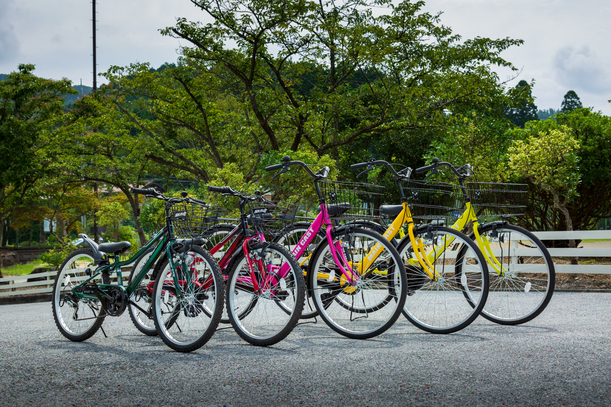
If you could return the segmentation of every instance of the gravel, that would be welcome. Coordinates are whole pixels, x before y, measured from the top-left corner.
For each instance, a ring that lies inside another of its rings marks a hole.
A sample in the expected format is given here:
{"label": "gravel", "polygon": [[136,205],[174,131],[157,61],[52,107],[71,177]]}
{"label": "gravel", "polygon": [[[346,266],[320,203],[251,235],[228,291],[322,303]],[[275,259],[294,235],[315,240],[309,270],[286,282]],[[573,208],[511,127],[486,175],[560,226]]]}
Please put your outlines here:
{"label": "gravel", "polygon": [[321,322],[300,324],[287,339],[269,348],[258,348],[246,344],[230,328],[219,330],[205,346],[191,354],[181,354],[166,347],[159,338],[144,336],[132,326],[127,313],[118,318],[107,318],[103,326],[108,337],[100,331],[86,342],[74,343],[61,336],[53,321],[50,303],[0,305],[0,405],[21,406],[73,405],[122,406],[141,406],[344,405],[535,406],[606,406],[611,401],[611,293],[565,293],[555,294],[546,311],[535,320],[521,326],[499,326],[480,318],[461,332],[449,335],[433,335],[420,331],[403,318],[385,334],[366,341],[351,340],[334,333]]}

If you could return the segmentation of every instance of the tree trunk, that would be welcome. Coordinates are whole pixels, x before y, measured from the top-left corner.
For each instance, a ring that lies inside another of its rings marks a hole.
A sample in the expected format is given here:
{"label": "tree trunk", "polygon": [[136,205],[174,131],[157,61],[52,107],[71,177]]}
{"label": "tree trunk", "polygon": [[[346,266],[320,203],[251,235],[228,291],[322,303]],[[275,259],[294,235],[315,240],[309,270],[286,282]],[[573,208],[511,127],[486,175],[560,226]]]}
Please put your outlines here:
{"label": "tree trunk", "polygon": [[[571,218],[570,213],[565,204],[561,204],[559,196],[557,192],[552,189],[550,192],[552,193],[554,201],[554,207],[561,211],[564,216],[566,224],[566,231],[573,231],[573,223]],[[569,248],[576,248],[576,243],[574,239],[569,239]],[[572,265],[578,265],[578,257],[574,257],[570,259]]]}
{"label": "tree trunk", "polygon": [[46,233],[44,229],[44,220],[41,220],[40,222],[39,241],[41,245],[44,244],[46,244]]}
{"label": "tree trunk", "polygon": [[[0,218],[0,242],[3,242],[4,236],[4,219]],[[0,254],[0,278],[3,278],[2,270],[3,266],[3,261],[1,253]],[[1,244],[0,247],[2,246]]]}

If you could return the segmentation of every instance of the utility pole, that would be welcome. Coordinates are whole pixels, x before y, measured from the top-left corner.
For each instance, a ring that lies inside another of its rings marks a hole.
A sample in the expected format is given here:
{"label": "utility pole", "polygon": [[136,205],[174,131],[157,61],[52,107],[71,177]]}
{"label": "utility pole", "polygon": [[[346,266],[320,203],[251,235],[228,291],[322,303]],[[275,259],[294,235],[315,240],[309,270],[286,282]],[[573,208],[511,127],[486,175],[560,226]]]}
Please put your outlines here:
{"label": "utility pole", "polygon": [[[93,50],[93,83],[92,92],[95,92],[97,88],[97,72],[96,65],[97,67],[96,56],[96,0],[92,0],[92,12]],[[99,244],[99,235],[97,221],[97,216],[94,210],[93,224],[94,232],[94,241]],[[98,185],[97,181],[94,181],[93,188],[96,200],[98,196]],[[95,209],[97,211],[97,204]],[[98,131],[95,128],[94,131]]]}

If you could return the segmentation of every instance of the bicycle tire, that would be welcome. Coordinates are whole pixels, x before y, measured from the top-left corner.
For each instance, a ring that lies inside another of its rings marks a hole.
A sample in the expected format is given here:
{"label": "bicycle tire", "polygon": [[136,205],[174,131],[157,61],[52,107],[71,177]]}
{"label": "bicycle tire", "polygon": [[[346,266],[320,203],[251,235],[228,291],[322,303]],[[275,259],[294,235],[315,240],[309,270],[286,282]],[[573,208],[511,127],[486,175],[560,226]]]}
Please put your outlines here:
{"label": "bicycle tire", "polygon": [[[74,285],[88,279],[86,270],[95,268],[92,251],[87,248],[81,248],[71,253],[62,263],[58,271],[53,285],[52,304],[52,311],[55,323],[62,335],[72,341],[78,342],[86,340],[95,334],[101,326],[106,315],[103,306],[99,300],[83,299],[71,294]],[[101,275],[91,281],[97,284],[103,283]]]}
{"label": "bicycle tire", "polygon": [[[218,266],[210,254],[200,247],[192,245],[186,253],[188,273],[184,273],[180,265],[174,271],[170,268],[168,258],[164,256],[153,290],[153,317],[158,334],[167,346],[179,352],[188,352],[196,350],[205,344],[212,336],[218,326],[224,302],[224,294],[222,282]],[[174,279],[175,272],[183,295],[178,297]],[[180,260],[176,254],[175,264],[180,264]],[[191,289],[187,289],[189,279],[191,283]]]}
{"label": "bicycle tire", "polygon": [[365,339],[374,337],[384,332],[394,324],[401,314],[407,294],[407,281],[403,263],[395,247],[381,235],[369,229],[348,226],[339,228],[334,231],[334,242],[340,240],[345,256],[353,265],[362,261],[376,245],[381,245],[377,250],[380,254],[367,270],[362,271],[360,280],[355,285],[350,285],[335,263],[327,239],[320,244],[310,263],[308,279],[313,292],[314,303],[321,317],[330,328],[340,334],[353,339]]}
{"label": "bicycle tire", "polygon": [[[481,315],[492,322],[504,325],[517,325],[530,321],[542,313],[549,303],[553,295],[555,284],[555,268],[552,258],[544,244],[533,234],[524,228],[506,223],[500,224],[490,223],[479,228],[480,235],[485,236],[490,240],[496,258],[506,270],[502,273],[497,272],[493,266],[488,265],[490,278],[488,299]],[[470,238],[475,239],[474,233]]]}
{"label": "bicycle tire", "polygon": [[[208,252],[232,231],[235,229],[235,225],[223,223],[225,224],[218,224],[211,227],[204,232],[203,237],[207,241],[201,246]],[[231,246],[233,240],[231,240],[221,249],[211,256],[219,263],[225,253],[225,250]],[[223,306],[223,312],[220,321],[221,324],[229,324],[230,322],[229,318],[226,312],[226,308]],[[228,273],[226,269],[221,269],[221,276],[224,284],[226,284]]]}
{"label": "bicycle tire", "polygon": [[[400,244],[398,250],[405,264],[410,292],[403,310],[404,316],[417,327],[430,333],[447,334],[462,330],[474,321],[484,307],[488,293],[488,268],[482,253],[474,242],[466,235],[450,228],[439,226],[431,226],[414,231],[415,238],[423,242],[426,254],[435,251],[440,254],[431,262],[438,275],[436,282],[418,262],[409,236],[405,237]],[[464,293],[466,290],[470,291],[470,301]]]}
{"label": "bicycle tire", "polygon": [[[311,289],[309,288],[307,276],[307,269],[311,255],[312,255],[319,243],[326,239],[325,235],[322,231],[318,231],[311,242],[297,261],[302,269],[306,283],[306,287],[307,293],[303,312],[300,319],[310,319],[318,316],[318,312],[313,302]],[[299,242],[303,236],[308,230],[311,224],[306,222],[298,222],[287,227],[280,231],[274,241],[287,249],[291,253],[294,248]]]}
{"label": "bicycle tire", "polygon": [[[152,278],[153,267],[141,281],[135,289],[130,298],[128,306],[128,310],[130,318],[137,329],[144,334],[148,336],[156,336],[157,332],[152,315],[152,310],[153,298],[152,293],[154,282]],[[140,272],[141,269],[148,260],[155,249],[151,248],[142,255],[136,262],[132,268],[130,274],[128,281],[129,286],[134,279]],[[144,310],[144,312],[135,306],[134,303]]]}
{"label": "bicycle tire", "polygon": [[[255,346],[270,346],[287,337],[296,325],[303,311],[305,295],[305,284],[301,270],[298,263],[288,251],[278,244],[269,242],[255,244],[249,252],[265,262],[266,273],[273,275],[272,286],[256,293],[246,258],[243,252],[239,253],[229,272],[226,295],[227,311],[230,321],[236,332],[241,338]],[[276,272],[285,263],[289,264],[288,275],[278,280]],[[260,284],[260,273],[255,265],[255,277]]]}

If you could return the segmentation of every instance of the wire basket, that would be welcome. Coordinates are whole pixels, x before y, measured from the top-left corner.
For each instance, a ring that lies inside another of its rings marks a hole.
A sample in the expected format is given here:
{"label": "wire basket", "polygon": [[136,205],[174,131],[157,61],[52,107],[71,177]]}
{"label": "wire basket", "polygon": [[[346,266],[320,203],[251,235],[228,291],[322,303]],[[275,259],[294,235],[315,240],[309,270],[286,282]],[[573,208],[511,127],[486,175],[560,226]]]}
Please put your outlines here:
{"label": "wire basket", "polygon": [[280,204],[273,202],[250,201],[247,205],[248,214],[247,217],[248,228],[252,228],[258,232],[270,236],[274,236],[287,227],[294,223],[296,215],[297,206],[289,204]]}
{"label": "wire basket", "polygon": [[474,208],[475,212],[478,217],[516,217],[524,214],[527,206],[528,192],[528,184],[501,183],[481,182],[471,182],[466,185],[468,195]]}
{"label": "wire basket", "polygon": [[322,196],[327,206],[328,212],[330,217],[336,219],[350,220],[359,219],[378,219],[382,216],[379,211],[379,206],[383,203],[384,195],[384,187],[378,185],[362,183],[330,181],[321,181],[319,184]]}
{"label": "wire basket", "polygon": [[205,206],[193,203],[181,202],[173,205],[170,212],[171,221],[173,226],[175,236],[182,238],[190,238],[202,236],[206,230],[219,222],[219,217],[224,213],[224,209],[214,206]]}
{"label": "wire basket", "polygon": [[464,209],[464,199],[459,185],[447,183],[435,182],[429,182],[418,180],[408,180],[403,182],[403,188],[411,214],[413,219],[417,219],[443,222],[460,217]]}

